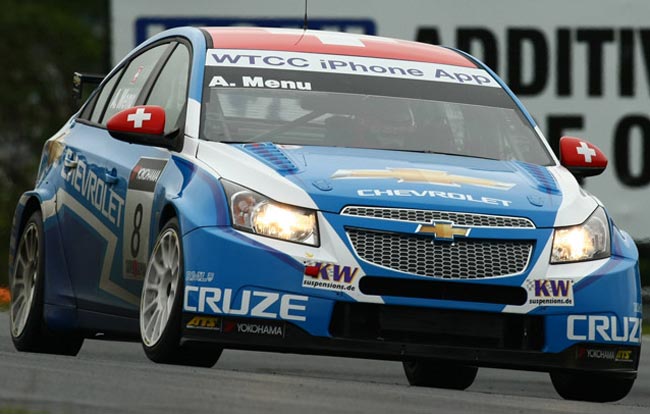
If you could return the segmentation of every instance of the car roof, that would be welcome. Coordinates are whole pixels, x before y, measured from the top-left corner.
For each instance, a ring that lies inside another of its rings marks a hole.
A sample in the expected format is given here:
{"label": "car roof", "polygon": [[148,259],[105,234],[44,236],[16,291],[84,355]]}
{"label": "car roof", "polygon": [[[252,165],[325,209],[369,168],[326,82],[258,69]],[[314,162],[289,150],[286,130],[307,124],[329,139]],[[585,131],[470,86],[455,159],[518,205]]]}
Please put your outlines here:
{"label": "car roof", "polygon": [[466,57],[456,51],[439,46],[403,40],[382,37],[335,32],[277,28],[241,27],[208,27],[203,29],[212,41],[212,48],[221,49],[235,49],[268,50],[315,53],[384,58],[425,62],[475,68],[476,64]]}

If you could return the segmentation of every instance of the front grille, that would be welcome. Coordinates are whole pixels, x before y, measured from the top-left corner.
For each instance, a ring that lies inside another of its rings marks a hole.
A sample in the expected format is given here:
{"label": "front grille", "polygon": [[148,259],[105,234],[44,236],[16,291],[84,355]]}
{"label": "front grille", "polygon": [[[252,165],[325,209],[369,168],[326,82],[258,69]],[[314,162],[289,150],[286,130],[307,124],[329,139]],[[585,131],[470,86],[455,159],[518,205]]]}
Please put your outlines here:
{"label": "front grille", "polygon": [[534,242],[527,240],[496,240],[468,239],[458,240],[452,243],[444,242],[434,242],[432,238],[427,237],[353,229],[347,229],[348,236],[357,255],[362,259],[373,264],[398,271],[425,276],[450,279],[474,279],[487,278],[518,274],[525,270],[533,250]]}
{"label": "front grille", "polygon": [[441,221],[450,221],[459,226],[480,227],[515,228],[535,228],[534,224],[527,218],[490,215],[468,213],[411,209],[386,208],[354,206],[348,206],[343,209],[341,215],[355,216],[421,223],[429,223]]}
{"label": "front grille", "polygon": [[486,349],[509,350],[541,350],[544,344],[544,320],[542,316],[498,313],[477,312],[383,305],[379,304],[351,303],[336,302],[329,329],[333,337],[340,338],[446,346],[456,346]]}

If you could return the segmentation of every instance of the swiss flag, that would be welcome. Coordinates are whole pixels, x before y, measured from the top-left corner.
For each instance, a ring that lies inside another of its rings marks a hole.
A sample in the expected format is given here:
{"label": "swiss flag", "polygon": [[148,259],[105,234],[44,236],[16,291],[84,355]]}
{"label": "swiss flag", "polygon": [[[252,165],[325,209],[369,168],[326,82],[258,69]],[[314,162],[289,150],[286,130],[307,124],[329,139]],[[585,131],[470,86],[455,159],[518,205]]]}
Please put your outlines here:
{"label": "swiss flag", "polygon": [[566,136],[561,138],[560,143],[560,156],[562,164],[567,167],[592,169],[605,169],[608,163],[607,158],[597,146],[579,138]]}
{"label": "swiss flag", "polygon": [[112,131],[134,133],[153,135],[163,135],[165,124],[165,112],[163,108],[159,106],[149,105],[145,105],[128,108],[112,116],[107,123],[107,130]]}

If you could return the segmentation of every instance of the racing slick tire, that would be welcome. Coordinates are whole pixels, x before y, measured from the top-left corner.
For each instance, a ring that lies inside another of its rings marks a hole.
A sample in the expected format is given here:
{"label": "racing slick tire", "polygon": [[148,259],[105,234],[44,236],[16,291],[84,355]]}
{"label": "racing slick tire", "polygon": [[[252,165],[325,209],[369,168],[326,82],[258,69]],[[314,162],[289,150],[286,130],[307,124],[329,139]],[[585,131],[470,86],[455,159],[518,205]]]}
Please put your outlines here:
{"label": "racing slick tire", "polygon": [[159,234],[150,257],[143,285],[140,306],[140,329],[142,345],[148,358],[157,363],[203,367],[209,368],[215,365],[221,355],[222,349],[207,344],[195,343],[181,343],[182,315],[182,302],[184,287],[183,277],[184,273],[182,242],[180,229],[177,218],[173,218],[167,222]]}
{"label": "racing slick tire", "polygon": [[45,259],[45,242],[42,215],[40,211],[34,211],[23,227],[19,237],[18,247],[15,254],[13,271],[10,281],[11,300],[10,311],[10,332],[14,346],[19,351],[76,356],[83,344],[84,337],[78,333],[70,332],[52,332],[47,326],[43,317],[44,311]]}
{"label": "racing slick tire", "polygon": [[468,388],[474,381],[478,371],[478,367],[462,365],[444,362],[425,360],[415,360],[413,361],[403,361],[403,365],[405,373],[410,385],[415,386],[419,386],[460,390]]}
{"label": "racing slick tire", "polygon": [[630,391],[634,383],[635,379],[617,377],[611,374],[575,372],[570,372],[556,371],[550,373],[551,380],[554,387],[558,394],[565,399],[594,402],[612,402],[617,401],[625,397]]}

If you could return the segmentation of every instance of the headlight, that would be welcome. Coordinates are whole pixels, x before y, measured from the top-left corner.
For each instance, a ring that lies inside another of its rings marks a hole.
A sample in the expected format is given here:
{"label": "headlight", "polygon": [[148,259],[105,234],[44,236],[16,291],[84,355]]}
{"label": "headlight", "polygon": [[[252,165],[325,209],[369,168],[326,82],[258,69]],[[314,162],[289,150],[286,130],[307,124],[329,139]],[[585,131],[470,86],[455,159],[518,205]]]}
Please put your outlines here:
{"label": "headlight", "polygon": [[228,181],[221,179],[228,198],[233,227],[245,231],[274,238],[315,246],[319,244],[317,221],[315,211],[289,205],[278,203],[258,193]]}
{"label": "headlight", "polygon": [[609,223],[605,212],[602,207],[598,207],[594,212],[583,224],[575,226],[555,229],[551,259],[551,264],[592,260],[605,258],[610,256],[610,246]]}

